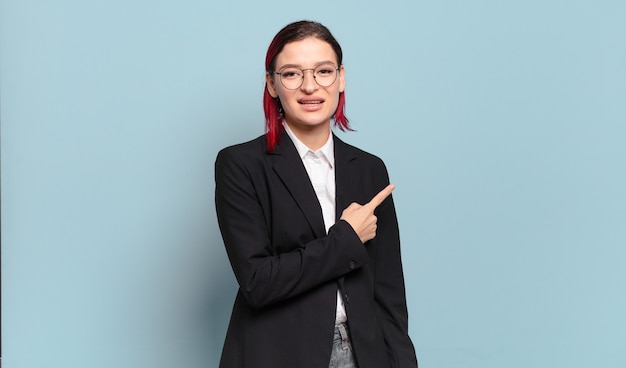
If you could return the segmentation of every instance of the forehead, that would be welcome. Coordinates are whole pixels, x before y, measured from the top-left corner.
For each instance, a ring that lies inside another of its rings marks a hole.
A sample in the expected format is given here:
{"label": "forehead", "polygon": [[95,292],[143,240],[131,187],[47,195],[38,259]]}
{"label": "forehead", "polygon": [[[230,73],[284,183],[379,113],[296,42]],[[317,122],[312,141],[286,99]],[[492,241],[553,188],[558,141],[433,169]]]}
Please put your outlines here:
{"label": "forehead", "polygon": [[337,57],[330,44],[323,40],[316,38],[310,37],[302,40],[291,42],[285,45],[282,50],[277,56],[276,61],[276,67],[280,68],[284,65],[291,65],[307,67],[317,64],[321,62],[329,61],[337,63]]}

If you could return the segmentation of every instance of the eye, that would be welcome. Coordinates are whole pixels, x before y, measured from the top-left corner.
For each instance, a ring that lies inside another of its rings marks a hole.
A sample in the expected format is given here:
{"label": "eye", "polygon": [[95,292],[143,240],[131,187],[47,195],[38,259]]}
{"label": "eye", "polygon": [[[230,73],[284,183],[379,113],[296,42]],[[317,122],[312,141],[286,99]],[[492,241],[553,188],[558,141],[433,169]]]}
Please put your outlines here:
{"label": "eye", "polygon": [[282,78],[289,79],[296,79],[301,77],[302,73],[300,70],[296,69],[284,69],[280,74]]}
{"label": "eye", "polygon": [[335,67],[331,65],[321,65],[323,66],[319,66],[315,71],[315,74],[320,76],[323,77],[327,77],[331,75],[335,74]]}

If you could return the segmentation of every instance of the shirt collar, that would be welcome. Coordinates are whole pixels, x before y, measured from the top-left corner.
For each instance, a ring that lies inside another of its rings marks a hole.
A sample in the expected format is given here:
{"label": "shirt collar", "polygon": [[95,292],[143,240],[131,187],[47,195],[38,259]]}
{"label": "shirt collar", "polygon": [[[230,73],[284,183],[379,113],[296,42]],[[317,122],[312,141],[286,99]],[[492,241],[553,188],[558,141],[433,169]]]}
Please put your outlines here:
{"label": "shirt collar", "polygon": [[311,152],[316,155],[321,155],[326,158],[329,163],[331,167],[334,167],[334,144],[332,130],[329,134],[329,136],[325,144],[316,151],[313,151],[306,146],[303,142],[299,140],[293,131],[289,128],[288,124],[284,123],[283,124],[286,132],[292,140],[301,159],[304,159],[305,155],[309,152]]}

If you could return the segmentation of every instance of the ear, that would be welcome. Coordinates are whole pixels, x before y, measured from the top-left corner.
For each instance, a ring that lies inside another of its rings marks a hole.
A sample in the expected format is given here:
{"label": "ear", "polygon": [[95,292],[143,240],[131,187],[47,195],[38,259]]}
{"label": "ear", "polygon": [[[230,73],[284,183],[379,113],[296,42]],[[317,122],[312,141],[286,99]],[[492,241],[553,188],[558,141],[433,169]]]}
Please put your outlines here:
{"label": "ear", "polygon": [[275,81],[272,75],[268,72],[266,74],[266,87],[271,97],[276,98],[278,97],[275,86]]}
{"label": "ear", "polygon": [[339,75],[339,92],[341,93],[345,91],[345,83],[346,85],[345,77],[345,73],[344,66],[342,65],[340,66]]}

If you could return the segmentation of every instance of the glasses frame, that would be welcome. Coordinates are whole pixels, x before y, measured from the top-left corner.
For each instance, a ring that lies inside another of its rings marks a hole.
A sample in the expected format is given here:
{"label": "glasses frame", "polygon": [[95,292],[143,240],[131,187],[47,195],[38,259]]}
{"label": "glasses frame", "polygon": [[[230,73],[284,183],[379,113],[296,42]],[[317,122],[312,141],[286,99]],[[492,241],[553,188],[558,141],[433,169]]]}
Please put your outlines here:
{"label": "glasses frame", "polygon": [[296,88],[290,88],[286,86],[282,78],[283,78],[282,73],[283,75],[285,67],[279,71],[273,71],[272,73],[278,75],[281,83],[283,87],[289,90],[295,90],[300,89],[304,81],[305,75],[305,71],[313,71],[313,77],[317,85],[324,88],[332,86],[336,82],[341,68],[339,67],[335,67],[335,65],[329,64],[328,65],[333,67],[336,72],[334,80],[329,84],[325,86],[320,84],[317,80],[315,74],[315,70],[321,67],[327,66],[325,63],[324,65],[320,65],[314,68],[309,68],[303,69],[295,67],[287,67],[290,68],[297,69],[301,71],[302,75],[300,83]]}

